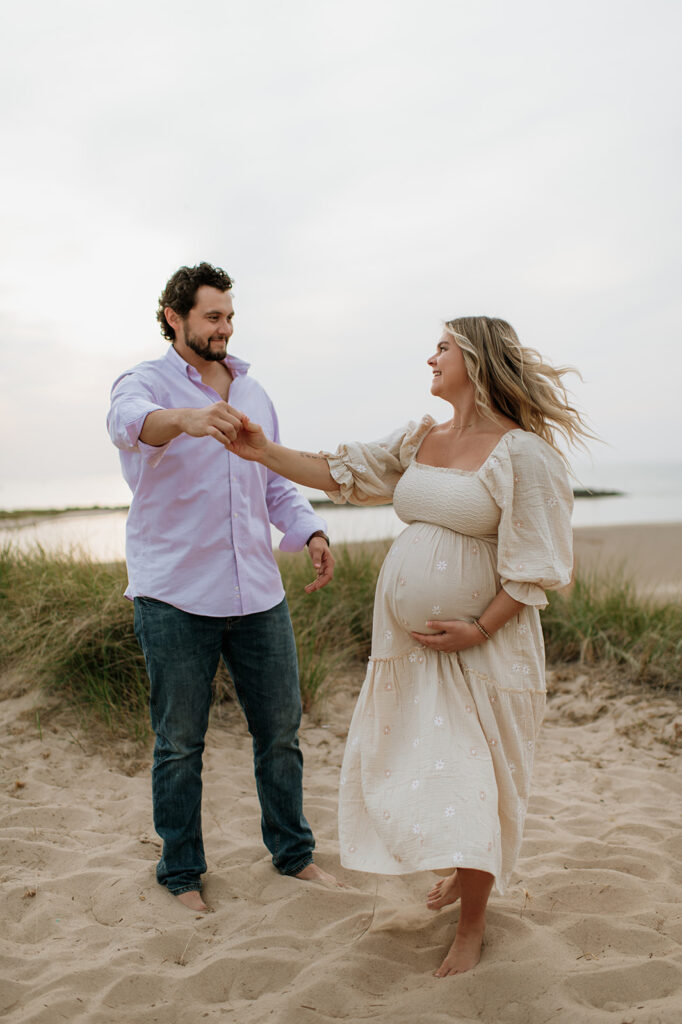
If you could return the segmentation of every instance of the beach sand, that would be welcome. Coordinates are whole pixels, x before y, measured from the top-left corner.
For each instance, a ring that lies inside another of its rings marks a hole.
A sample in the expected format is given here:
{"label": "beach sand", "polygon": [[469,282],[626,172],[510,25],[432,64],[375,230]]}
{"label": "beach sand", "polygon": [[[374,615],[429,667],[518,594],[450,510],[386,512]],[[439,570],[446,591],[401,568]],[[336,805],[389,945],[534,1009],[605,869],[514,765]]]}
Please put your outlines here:
{"label": "beach sand", "polygon": [[307,717],[300,735],[305,758],[305,810],[318,839],[317,863],[338,875],[347,888],[329,889],[277,875],[262,845],[249,739],[235,704],[216,708],[205,755],[204,827],[208,866],[204,895],[215,911],[201,917],[184,908],[154,881],[157,839],[152,827],[148,749],[106,742],[36,691],[23,692],[6,676],[0,710],[3,743],[0,817],[2,821],[0,1019],[11,1024],[70,1022],[143,1024],[218,1021],[228,1024],[293,1024],[374,1021],[390,1024],[445,1024],[453,1021],[492,1024],[678,1024],[682,1017],[682,838],[679,740],[682,729],[679,705],[668,698],[635,691],[615,693],[614,685],[594,671],[556,670],[549,673],[551,697],[537,752],[534,784],[520,860],[508,893],[491,899],[483,958],[473,972],[443,981],[431,977],[452,938],[457,910],[428,911],[423,904],[432,874],[385,878],[341,870],[336,830],[337,782],[345,734],[362,672],[339,681],[316,719]]}

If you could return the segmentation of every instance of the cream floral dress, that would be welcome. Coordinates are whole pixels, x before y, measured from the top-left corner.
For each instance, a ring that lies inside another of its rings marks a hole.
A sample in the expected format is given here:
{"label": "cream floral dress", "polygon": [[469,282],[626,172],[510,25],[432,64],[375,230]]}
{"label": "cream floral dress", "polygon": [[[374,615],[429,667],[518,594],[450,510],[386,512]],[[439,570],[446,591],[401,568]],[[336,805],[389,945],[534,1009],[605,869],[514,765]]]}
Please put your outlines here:
{"label": "cream floral dress", "polygon": [[[376,443],[345,445],[326,457],[339,490],[328,494],[333,501],[369,505],[393,502],[396,513],[408,525],[391,546],[377,582],[372,647],[367,673],[350,726],[340,782],[339,824],[342,865],[362,871],[389,874],[468,867],[491,872],[500,893],[506,888],[520,848],[536,739],[545,705],[544,649],[538,609],[546,605],[545,590],[569,583],[572,563],[571,515],[573,496],[562,459],[536,434],[517,429],[507,432],[477,471],[430,467],[417,462],[414,455],[435,421],[428,416]],[[418,645],[409,631],[428,632],[427,619],[469,619],[482,613],[501,587],[526,607],[486,643],[452,655]]]}

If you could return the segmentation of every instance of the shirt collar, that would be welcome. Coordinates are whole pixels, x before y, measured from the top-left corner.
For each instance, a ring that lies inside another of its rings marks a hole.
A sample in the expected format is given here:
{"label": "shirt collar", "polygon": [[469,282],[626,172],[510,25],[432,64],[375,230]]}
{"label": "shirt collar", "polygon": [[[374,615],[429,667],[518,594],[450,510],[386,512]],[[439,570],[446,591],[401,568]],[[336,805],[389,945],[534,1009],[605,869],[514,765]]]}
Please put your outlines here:
{"label": "shirt collar", "polygon": [[[190,377],[190,370],[194,369],[191,365],[178,354],[172,344],[170,344],[165,358],[169,360],[170,364],[178,371],[182,373],[186,376]],[[224,361],[233,378],[239,376],[246,375],[251,367],[249,363],[229,353]]]}

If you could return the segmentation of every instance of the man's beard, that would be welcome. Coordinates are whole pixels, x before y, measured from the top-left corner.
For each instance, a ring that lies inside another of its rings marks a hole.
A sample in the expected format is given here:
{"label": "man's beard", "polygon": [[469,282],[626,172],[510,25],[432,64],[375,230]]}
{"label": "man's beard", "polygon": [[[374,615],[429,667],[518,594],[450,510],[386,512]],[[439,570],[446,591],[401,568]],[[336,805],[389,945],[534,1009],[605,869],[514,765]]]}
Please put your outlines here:
{"label": "man's beard", "polygon": [[224,349],[222,350],[212,348],[210,339],[205,341],[197,336],[187,333],[185,337],[185,342],[188,347],[204,360],[209,361],[223,361],[226,356],[227,340],[224,341]]}

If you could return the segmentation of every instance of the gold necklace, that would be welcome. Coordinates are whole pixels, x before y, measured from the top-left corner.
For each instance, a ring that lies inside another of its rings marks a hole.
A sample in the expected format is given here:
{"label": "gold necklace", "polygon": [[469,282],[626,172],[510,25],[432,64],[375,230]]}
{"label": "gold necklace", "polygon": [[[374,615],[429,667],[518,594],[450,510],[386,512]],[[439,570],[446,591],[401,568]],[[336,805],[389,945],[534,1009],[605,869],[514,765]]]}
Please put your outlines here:
{"label": "gold necklace", "polygon": [[459,429],[463,431],[475,425],[476,421],[472,421],[464,426],[457,426],[454,422],[450,424],[451,429]]}

